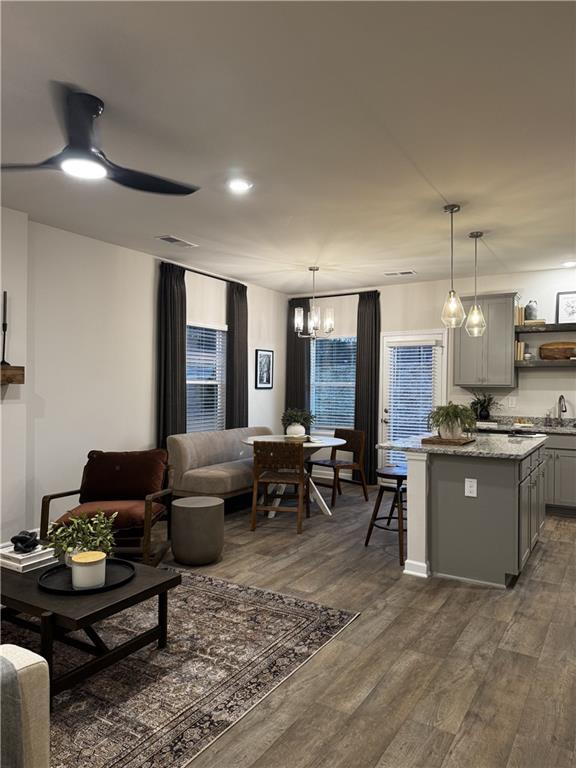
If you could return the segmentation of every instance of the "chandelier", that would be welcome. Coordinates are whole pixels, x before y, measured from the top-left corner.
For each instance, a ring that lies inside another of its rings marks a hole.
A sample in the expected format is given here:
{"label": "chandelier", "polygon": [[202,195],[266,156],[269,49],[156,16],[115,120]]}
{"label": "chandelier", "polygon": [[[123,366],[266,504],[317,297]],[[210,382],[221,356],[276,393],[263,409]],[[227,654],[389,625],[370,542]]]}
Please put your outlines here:
{"label": "chandelier", "polygon": [[323,313],[320,308],[316,303],[315,290],[315,280],[316,274],[319,270],[319,266],[311,266],[307,269],[312,273],[312,297],[309,310],[305,325],[304,309],[301,307],[296,307],[294,311],[294,329],[299,338],[314,339],[320,334],[328,335],[334,331],[334,311],[332,307],[326,308]]}

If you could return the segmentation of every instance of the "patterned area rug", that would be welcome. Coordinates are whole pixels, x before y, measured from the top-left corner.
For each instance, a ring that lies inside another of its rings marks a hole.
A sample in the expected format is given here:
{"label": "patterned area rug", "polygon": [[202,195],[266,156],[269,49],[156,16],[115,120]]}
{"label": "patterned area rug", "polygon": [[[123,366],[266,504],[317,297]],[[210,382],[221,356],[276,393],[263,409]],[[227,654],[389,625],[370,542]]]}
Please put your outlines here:
{"label": "patterned area rug", "polygon": [[[182,570],[182,585],[169,593],[169,646],[161,652],[153,644],[55,698],[52,715],[52,768],[182,768],[350,623],[357,614],[325,607],[281,594],[243,586]],[[154,598],[96,626],[106,642],[113,646],[156,623],[157,602]],[[55,647],[56,674],[87,659],[84,653],[58,643]],[[16,642],[37,651],[37,636],[10,625],[4,625],[3,642]]]}

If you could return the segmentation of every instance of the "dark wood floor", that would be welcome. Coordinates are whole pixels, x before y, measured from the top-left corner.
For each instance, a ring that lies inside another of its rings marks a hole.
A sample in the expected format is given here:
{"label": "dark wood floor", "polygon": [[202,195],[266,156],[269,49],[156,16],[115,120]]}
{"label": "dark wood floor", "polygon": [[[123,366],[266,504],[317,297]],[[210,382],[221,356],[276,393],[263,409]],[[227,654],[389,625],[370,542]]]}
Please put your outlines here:
{"label": "dark wood floor", "polygon": [[347,486],[331,520],[315,512],[299,537],[291,514],[264,521],[251,534],[246,512],[227,517],[225,557],[218,564],[201,569],[205,573],[240,583],[297,595],[306,599],[361,612],[361,616],[192,763],[199,768],[576,768],[576,519],[551,517],[526,569],[512,590],[488,589],[435,578],[425,580],[401,575],[394,535],[376,530],[367,550],[363,543],[372,502],[366,505],[355,488]]}

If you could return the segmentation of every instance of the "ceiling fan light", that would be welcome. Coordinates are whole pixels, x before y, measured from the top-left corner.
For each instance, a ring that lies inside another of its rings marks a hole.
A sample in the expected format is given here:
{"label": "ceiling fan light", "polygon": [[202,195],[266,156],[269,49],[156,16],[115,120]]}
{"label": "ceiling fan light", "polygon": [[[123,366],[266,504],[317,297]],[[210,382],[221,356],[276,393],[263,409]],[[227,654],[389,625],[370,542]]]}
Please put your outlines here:
{"label": "ceiling fan light", "polygon": [[95,180],[107,177],[107,169],[100,163],[89,159],[77,158],[66,158],[61,163],[61,169],[68,175],[77,178],[88,180]]}
{"label": "ceiling fan light", "polygon": [[454,290],[450,290],[447,297],[442,310],[441,319],[445,327],[450,328],[458,328],[462,326],[466,315],[461,300]]}
{"label": "ceiling fan light", "polygon": [[252,183],[245,179],[240,178],[231,179],[228,183],[228,189],[234,194],[241,195],[246,193],[253,187]]}
{"label": "ceiling fan light", "polygon": [[486,329],[486,324],[482,309],[479,304],[475,304],[468,314],[465,326],[468,335],[472,337],[479,337],[483,335]]}

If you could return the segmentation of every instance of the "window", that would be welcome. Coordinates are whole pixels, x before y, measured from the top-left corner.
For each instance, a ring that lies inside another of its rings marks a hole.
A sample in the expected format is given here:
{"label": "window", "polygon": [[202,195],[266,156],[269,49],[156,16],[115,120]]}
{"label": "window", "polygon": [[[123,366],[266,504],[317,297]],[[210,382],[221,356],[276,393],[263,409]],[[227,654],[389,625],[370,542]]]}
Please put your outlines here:
{"label": "window", "polygon": [[[443,348],[441,338],[410,340],[388,340],[385,344],[385,376],[387,391],[385,399],[386,410],[384,419],[386,438],[392,440],[399,440],[428,431],[428,414],[442,400],[442,356]],[[387,459],[392,463],[405,463],[405,453],[391,451]]]}
{"label": "window", "polygon": [[318,428],[353,427],[355,412],[356,337],[341,337],[339,338],[317,339],[311,343],[311,394],[310,398],[311,410],[315,417],[314,426]]}
{"label": "window", "polygon": [[226,331],[213,328],[194,326],[187,326],[186,347],[187,432],[221,430],[225,428],[225,372],[226,350]]}

